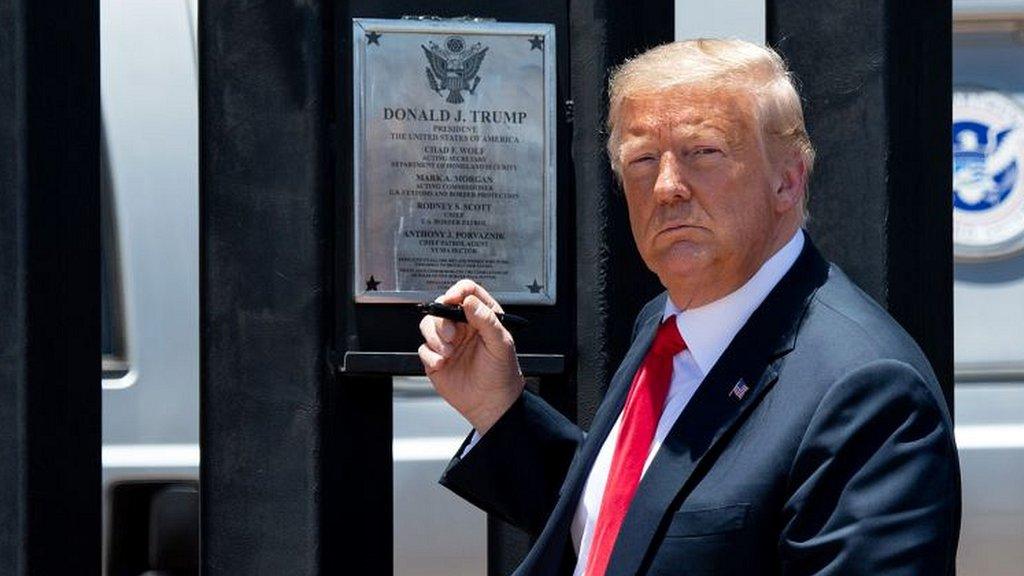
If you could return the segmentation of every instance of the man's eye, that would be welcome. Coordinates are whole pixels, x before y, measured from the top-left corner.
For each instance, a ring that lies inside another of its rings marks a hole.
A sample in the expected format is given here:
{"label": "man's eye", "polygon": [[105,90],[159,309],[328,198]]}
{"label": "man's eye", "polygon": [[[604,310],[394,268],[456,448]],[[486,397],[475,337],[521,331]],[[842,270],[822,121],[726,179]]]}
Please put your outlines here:
{"label": "man's eye", "polygon": [[642,155],[644,156],[639,156],[630,160],[629,163],[631,165],[642,165],[645,163],[651,162],[654,160],[654,156],[650,155]]}
{"label": "man's eye", "polygon": [[719,153],[720,151],[719,149],[712,147],[698,147],[691,153],[696,156],[707,156]]}

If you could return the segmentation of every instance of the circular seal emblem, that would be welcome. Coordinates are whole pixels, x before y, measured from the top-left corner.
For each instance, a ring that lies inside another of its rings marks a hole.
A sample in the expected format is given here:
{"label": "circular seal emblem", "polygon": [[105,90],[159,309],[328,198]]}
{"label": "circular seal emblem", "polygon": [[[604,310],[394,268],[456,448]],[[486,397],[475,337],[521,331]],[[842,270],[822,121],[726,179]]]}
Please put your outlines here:
{"label": "circular seal emblem", "polygon": [[953,96],[952,146],[953,150],[953,215],[954,255],[960,259],[982,259],[1004,257],[1015,253],[1024,248],[1024,109],[1012,99],[996,91],[973,89],[955,89]]}

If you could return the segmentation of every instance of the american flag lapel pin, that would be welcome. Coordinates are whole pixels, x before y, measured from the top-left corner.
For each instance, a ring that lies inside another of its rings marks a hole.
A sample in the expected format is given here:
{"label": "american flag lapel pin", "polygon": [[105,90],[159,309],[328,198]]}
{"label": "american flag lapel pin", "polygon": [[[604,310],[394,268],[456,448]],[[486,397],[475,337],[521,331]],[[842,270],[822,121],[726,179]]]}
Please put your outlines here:
{"label": "american flag lapel pin", "polygon": [[740,379],[732,389],[730,393],[729,392],[729,397],[734,398],[737,400],[742,400],[749,389],[749,386],[745,383],[743,379]]}

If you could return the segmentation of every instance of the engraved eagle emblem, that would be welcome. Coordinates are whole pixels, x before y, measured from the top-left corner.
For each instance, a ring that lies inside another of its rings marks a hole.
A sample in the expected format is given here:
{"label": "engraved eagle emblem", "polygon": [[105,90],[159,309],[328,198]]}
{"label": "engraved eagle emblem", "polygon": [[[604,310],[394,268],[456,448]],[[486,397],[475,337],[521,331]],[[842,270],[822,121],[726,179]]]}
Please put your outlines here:
{"label": "engraved eagle emblem", "polygon": [[479,43],[467,47],[463,38],[456,36],[445,39],[444,47],[430,41],[427,46],[421,45],[429,64],[425,70],[430,88],[443,97],[443,90],[448,90],[447,103],[458,104],[464,101],[461,93],[464,89],[473,95],[481,79],[477,74],[488,49]]}

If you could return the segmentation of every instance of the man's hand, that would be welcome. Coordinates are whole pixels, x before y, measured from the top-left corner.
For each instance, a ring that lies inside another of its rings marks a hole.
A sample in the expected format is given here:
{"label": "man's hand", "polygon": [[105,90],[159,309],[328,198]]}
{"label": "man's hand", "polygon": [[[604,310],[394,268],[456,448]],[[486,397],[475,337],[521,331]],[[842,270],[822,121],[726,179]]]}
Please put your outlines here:
{"label": "man's hand", "polygon": [[495,312],[504,312],[499,304],[480,286],[470,280],[460,280],[436,301],[447,304],[461,304],[469,323],[460,323],[432,316],[425,316],[419,326],[425,342],[419,348],[418,352],[427,374],[438,393],[467,419],[479,434],[483,435],[519,397],[524,387],[524,381],[519,368],[512,336],[497,319]]}

